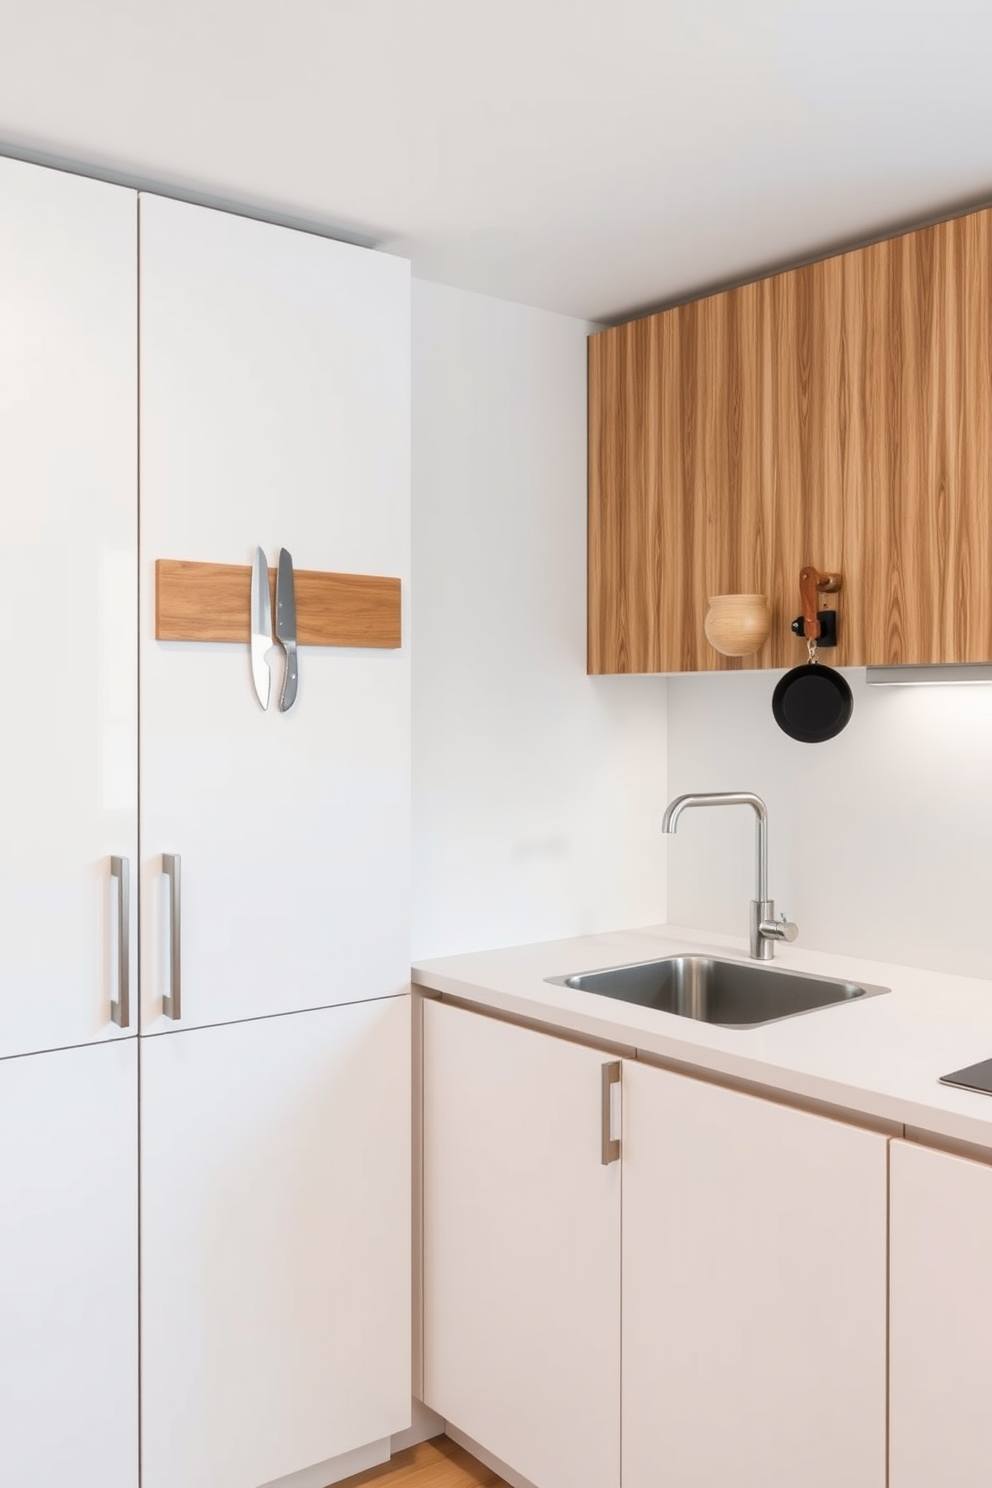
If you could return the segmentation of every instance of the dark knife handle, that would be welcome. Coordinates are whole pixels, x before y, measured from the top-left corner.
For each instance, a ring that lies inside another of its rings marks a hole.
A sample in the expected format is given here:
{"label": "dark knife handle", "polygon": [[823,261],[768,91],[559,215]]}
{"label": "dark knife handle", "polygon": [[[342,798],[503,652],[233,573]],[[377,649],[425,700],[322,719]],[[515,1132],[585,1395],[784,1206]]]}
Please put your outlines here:
{"label": "dark knife handle", "polygon": [[284,712],[289,710],[296,701],[298,686],[298,672],[297,649],[296,644],[287,644],[286,649],[286,664],[282,692],[280,700],[280,710]]}

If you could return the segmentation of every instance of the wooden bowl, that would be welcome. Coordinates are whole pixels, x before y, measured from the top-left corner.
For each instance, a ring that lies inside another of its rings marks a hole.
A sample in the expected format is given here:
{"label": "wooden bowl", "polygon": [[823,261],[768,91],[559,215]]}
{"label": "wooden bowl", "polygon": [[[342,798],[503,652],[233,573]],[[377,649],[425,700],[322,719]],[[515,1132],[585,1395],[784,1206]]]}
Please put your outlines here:
{"label": "wooden bowl", "polygon": [[761,594],[730,594],[709,597],[710,606],[704,621],[704,629],[708,642],[720,653],[729,656],[744,656],[753,654],[761,649],[770,634],[772,615],[765,596]]}

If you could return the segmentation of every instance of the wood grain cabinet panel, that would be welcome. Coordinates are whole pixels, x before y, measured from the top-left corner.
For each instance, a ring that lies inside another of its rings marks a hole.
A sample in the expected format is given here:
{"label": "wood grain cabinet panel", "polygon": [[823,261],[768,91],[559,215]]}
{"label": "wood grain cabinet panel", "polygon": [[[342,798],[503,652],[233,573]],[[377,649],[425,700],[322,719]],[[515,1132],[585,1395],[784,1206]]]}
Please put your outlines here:
{"label": "wood grain cabinet panel", "polygon": [[[839,665],[980,662],[992,657],[992,441],[992,212],[987,209],[603,331],[591,338],[589,358],[589,669],[590,673],[702,671],[794,665],[805,657],[788,624],[799,613],[798,574],[805,562],[843,575],[838,646],[829,659]],[[757,656],[724,658],[707,644],[702,627],[710,594],[763,591],[773,608],[773,633]]]}

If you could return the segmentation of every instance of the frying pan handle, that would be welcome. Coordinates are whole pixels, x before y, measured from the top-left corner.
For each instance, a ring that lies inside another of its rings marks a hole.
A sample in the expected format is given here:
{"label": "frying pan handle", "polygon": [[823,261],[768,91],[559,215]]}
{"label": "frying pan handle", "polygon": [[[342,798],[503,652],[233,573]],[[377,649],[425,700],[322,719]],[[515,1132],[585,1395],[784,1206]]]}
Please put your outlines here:
{"label": "frying pan handle", "polygon": [[812,566],[807,564],[800,572],[800,591],[802,604],[804,636],[807,640],[818,640],[821,634],[821,628],[818,616],[817,592],[836,592],[840,589],[842,581],[841,575],[833,573],[822,573]]}

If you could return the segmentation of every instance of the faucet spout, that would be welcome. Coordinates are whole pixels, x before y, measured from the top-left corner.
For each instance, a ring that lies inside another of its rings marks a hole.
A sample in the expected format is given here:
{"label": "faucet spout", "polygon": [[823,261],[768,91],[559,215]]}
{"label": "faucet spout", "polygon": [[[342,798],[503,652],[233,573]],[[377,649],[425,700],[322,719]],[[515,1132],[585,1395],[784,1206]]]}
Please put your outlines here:
{"label": "faucet spout", "polygon": [[662,823],[662,832],[674,834],[679,818],[684,810],[694,807],[708,807],[730,805],[750,805],[756,814],[755,899],[759,902],[767,901],[767,834],[768,815],[765,803],[761,797],[751,792],[712,792],[679,795],[670,802],[665,812]]}
{"label": "faucet spout", "polygon": [[684,794],[673,799],[666,808],[661,829],[667,834],[674,834],[681,815],[688,808],[739,805],[748,805],[753,809],[756,817],[755,856],[755,895],[750,908],[750,955],[756,959],[772,959],[775,940],[793,940],[797,933],[796,927],[783,919],[779,922],[774,921],[774,903],[769,899],[767,881],[768,831],[768,814],[764,800],[755,793],[743,791]]}

